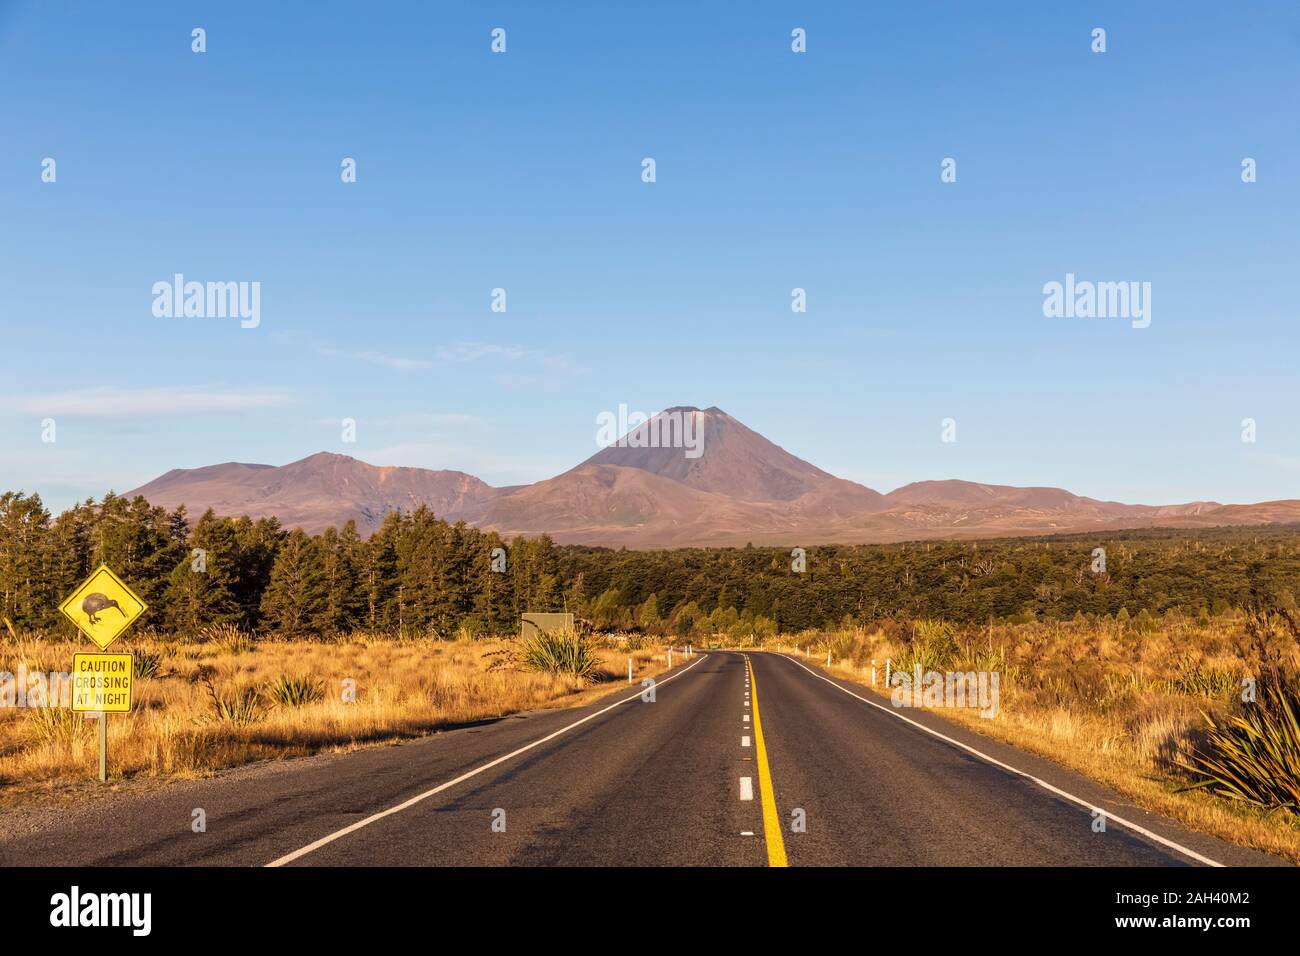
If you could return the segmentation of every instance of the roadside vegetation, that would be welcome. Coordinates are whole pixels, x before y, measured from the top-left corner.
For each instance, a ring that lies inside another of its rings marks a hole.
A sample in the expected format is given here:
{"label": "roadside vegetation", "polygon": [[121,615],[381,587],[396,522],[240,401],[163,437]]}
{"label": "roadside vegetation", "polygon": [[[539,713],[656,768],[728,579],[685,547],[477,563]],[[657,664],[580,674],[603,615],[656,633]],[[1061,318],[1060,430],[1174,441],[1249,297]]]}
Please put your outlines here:
{"label": "roadside vegetation", "polygon": [[[997,671],[1000,675],[1000,705],[994,717],[982,718],[976,708],[935,708],[946,719],[1061,763],[1108,785],[1143,808],[1168,815],[1196,829],[1300,863],[1300,698],[1300,632],[1293,614],[1259,600],[1246,609],[1204,621],[1172,615],[1150,623],[1122,620],[1011,623],[959,626],[933,619],[880,621],[870,626],[820,630],[726,643],[789,653],[813,667],[838,675],[871,688],[873,666],[881,703],[891,703],[885,686],[886,662],[894,669],[948,672]],[[1246,679],[1253,680],[1254,702],[1241,700]]]}
{"label": "roadside vegetation", "polygon": [[596,639],[570,630],[544,631],[522,638],[512,656],[513,661],[528,671],[561,675],[584,681],[591,681],[598,673],[601,663]]}
{"label": "roadside vegetation", "polygon": [[[108,718],[111,779],[192,777],[261,759],[293,757],[403,739],[524,710],[583,704],[626,682],[628,658],[632,656],[636,681],[666,669],[665,652],[658,646],[560,634],[529,643],[515,639],[445,640],[358,632],[332,641],[259,638],[226,627],[193,636],[126,638],[112,648],[135,654],[137,676],[133,712]],[[49,706],[0,706],[0,800],[91,781],[97,769],[96,724],[55,701]],[[87,650],[87,642],[33,633],[0,634],[0,670],[30,674],[68,671],[73,653]],[[537,654],[548,647],[554,658]]]}

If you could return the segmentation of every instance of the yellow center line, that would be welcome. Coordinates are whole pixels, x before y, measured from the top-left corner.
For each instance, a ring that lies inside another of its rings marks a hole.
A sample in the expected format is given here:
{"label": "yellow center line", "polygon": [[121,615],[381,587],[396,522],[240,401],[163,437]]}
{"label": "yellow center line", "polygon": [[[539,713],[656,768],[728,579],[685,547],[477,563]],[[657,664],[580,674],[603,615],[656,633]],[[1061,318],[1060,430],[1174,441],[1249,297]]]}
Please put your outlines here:
{"label": "yellow center line", "polygon": [[750,678],[753,721],[753,734],[759,780],[765,840],[769,866],[776,867],[788,866],[780,822],[776,807],[773,784],[763,736],[755,675],[750,661],[747,655],[745,659]]}

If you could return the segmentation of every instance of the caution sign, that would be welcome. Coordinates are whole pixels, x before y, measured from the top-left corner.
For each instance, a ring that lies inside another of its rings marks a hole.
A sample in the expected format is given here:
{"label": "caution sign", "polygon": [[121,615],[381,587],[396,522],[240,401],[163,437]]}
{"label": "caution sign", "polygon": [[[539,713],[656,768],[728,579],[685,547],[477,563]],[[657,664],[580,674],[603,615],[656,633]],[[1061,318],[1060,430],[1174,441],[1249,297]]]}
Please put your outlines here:
{"label": "caution sign", "polygon": [[60,605],[60,611],[67,617],[94,643],[102,650],[112,644],[148,607],[106,565],[102,565]]}
{"label": "caution sign", "polygon": [[131,654],[77,653],[73,657],[72,688],[72,710],[79,712],[117,713],[130,711],[132,704],[133,663]]}

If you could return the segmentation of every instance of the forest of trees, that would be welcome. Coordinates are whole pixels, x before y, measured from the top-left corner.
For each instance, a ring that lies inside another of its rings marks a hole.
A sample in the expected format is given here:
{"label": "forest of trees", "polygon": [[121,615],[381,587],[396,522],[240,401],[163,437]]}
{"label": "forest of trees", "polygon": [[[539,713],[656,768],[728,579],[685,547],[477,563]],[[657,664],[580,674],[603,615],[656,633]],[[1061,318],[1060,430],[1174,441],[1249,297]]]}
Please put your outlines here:
{"label": "forest of trees", "polygon": [[510,546],[504,574],[491,571],[492,549],[506,546],[496,535],[441,521],[424,507],[407,514],[391,513],[376,532],[364,540],[353,523],[315,536],[283,529],[276,519],[219,518],[210,511],[191,524],[182,508],[170,513],[143,500],[109,495],[101,502],[86,501],[53,518],[37,496],[0,494],[0,614],[18,628],[68,627],[56,607],[99,563],[108,563],[150,606],[140,625],[171,631],[195,630],[214,623],[293,636],[364,629],[396,632],[433,631],[449,636],[462,626],[479,633],[514,631],[523,610],[563,608],[565,602],[554,545],[546,539],[520,540]]}
{"label": "forest of trees", "polygon": [[[1245,602],[1252,588],[1271,593],[1291,607],[1300,574],[1300,529],[1293,527],[1183,531],[1136,531],[992,541],[813,547],[806,550],[806,571],[795,573],[790,549],[763,547],[637,551],[556,545],[547,537],[504,541],[496,534],[440,520],[425,508],[387,515],[376,532],[364,538],[353,523],[312,536],[283,529],[275,519],[223,518],[208,512],[197,519],[112,494],[52,516],[36,495],[0,494],[0,617],[17,629],[71,629],[56,607],[101,562],[109,564],[151,607],[139,626],[188,633],[213,624],[234,624],[246,630],[300,636],[364,630],[453,636],[515,633],[523,611],[569,610],[598,627],[692,635],[742,631],[768,633],[883,619],[935,617],[965,624],[997,619],[1218,614]],[[1099,571],[1096,548],[1105,548],[1105,569]]]}

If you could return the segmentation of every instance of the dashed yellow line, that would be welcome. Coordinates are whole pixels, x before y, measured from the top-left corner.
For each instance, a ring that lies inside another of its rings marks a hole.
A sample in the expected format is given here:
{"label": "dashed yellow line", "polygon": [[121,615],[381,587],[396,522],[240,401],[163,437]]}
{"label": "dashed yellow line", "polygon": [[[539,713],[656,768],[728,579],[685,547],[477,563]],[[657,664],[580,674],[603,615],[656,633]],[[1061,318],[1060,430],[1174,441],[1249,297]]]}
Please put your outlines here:
{"label": "dashed yellow line", "polygon": [[746,664],[750,679],[752,707],[754,748],[756,753],[765,840],[770,867],[788,867],[780,821],[776,808],[773,783],[763,736],[756,681],[751,662],[746,655]]}

